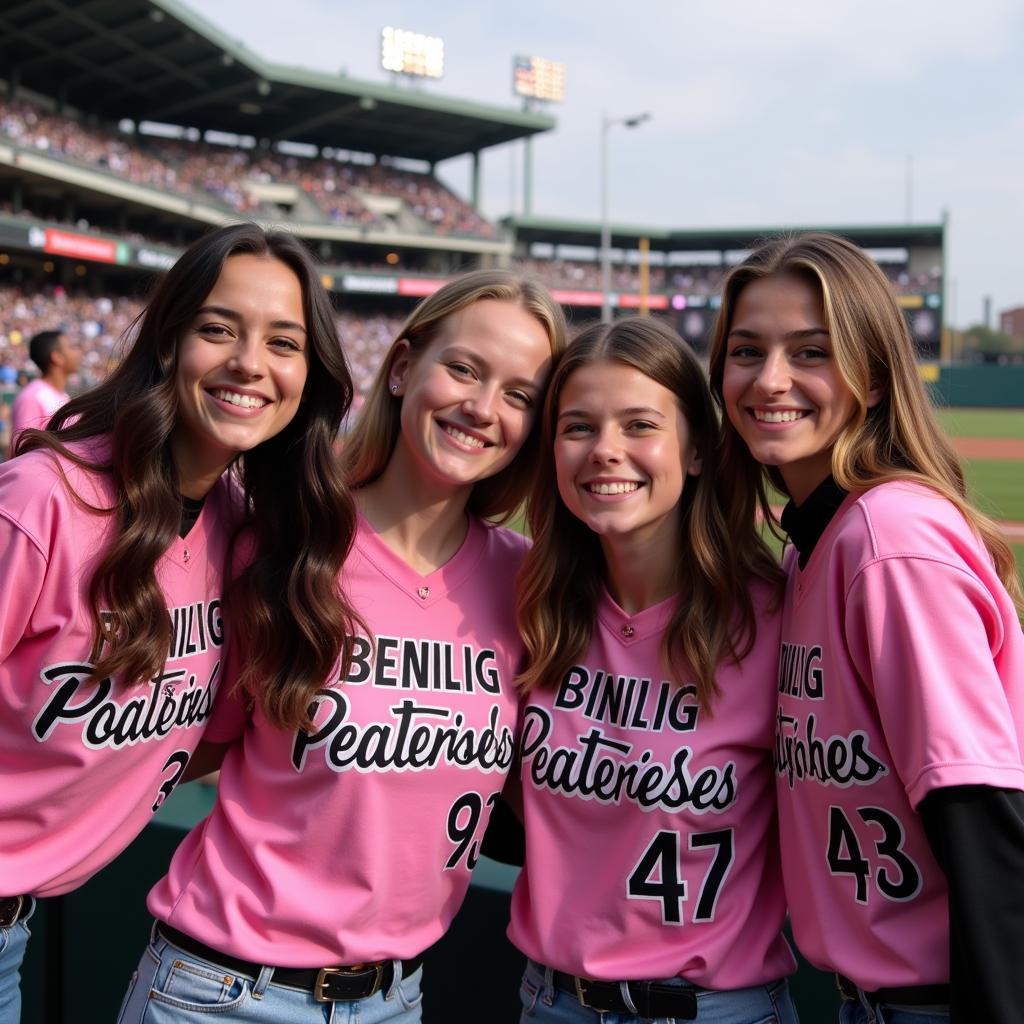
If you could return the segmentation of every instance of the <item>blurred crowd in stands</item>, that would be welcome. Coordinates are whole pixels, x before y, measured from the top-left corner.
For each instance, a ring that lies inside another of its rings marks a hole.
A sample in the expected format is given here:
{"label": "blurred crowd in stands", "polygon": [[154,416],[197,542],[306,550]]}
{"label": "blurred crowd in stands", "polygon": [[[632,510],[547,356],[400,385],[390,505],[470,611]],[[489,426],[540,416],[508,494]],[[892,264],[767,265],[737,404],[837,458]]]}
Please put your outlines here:
{"label": "blurred crowd in stands", "polygon": [[[58,158],[107,170],[133,183],[177,193],[196,201],[208,201],[212,196],[238,213],[250,215],[261,213],[258,191],[245,187],[252,183],[293,185],[311,201],[313,213],[332,221],[384,228],[390,222],[375,213],[359,198],[361,193],[390,197],[400,202],[417,229],[428,233],[496,238],[496,229],[431,175],[380,164],[366,165],[173,140],[107,130],[44,111],[29,102],[0,99],[0,134],[14,143]],[[289,218],[310,219],[310,211],[292,206]],[[272,206],[262,211],[280,218],[282,208]]]}
{"label": "blurred crowd in stands", "polygon": [[[75,296],[58,286],[30,292],[10,287],[0,287],[0,388],[11,388],[37,372],[28,357],[28,342],[39,330],[60,329],[71,344],[78,348],[81,358],[78,380],[71,383],[75,392],[92,385],[104,376],[109,366],[119,355],[118,344],[142,309],[141,302],[126,298]],[[366,391],[383,356],[401,326],[404,317],[379,314],[360,315],[346,312],[337,314],[339,336],[350,363],[357,392]]]}
{"label": "blurred crowd in stands", "polygon": [[[693,265],[650,265],[649,270],[649,292],[675,292],[691,295],[711,296],[717,294],[729,267],[720,265],[709,266]],[[599,262],[567,259],[533,259],[516,260],[513,265],[524,271],[537,275],[551,287],[588,290],[601,290],[601,268]],[[941,271],[938,267],[926,273],[911,274],[905,267],[897,264],[880,264],[899,295],[941,290]],[[640,285],[640,272],[637,264],[613,264],[610,269],[611,288],[616,291],[638,292]]]}

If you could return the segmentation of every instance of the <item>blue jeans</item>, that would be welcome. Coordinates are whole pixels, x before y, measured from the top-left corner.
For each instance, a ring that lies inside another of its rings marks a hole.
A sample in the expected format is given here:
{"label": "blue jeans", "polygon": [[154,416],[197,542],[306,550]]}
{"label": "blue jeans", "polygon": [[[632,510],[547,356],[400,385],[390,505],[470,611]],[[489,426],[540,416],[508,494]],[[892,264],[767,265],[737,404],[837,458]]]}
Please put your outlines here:
{"label": "blue jeans", "polygon": [[[697,990],[698,1024],[798,1024],[798,1018],[789,994],[787,981],[782,979],[772,984],[736,990]],[[638,1024],[647,1019],[631,1014],[602,1013],[581,1006],[575,995],[555,987],[552,981],[552,970],[528,960],[520,991],[523,1009],[519,1024]],[[680,978],[666,979],[665,983],[687,987],[691,984]],[[674,1018],[660,1018],[657,1024],[674,1024]]]}
{"label": "blue jeans", "polygon": [[839,1019],[840,1024],[949,1024],[950,1017],[947,1009],[942,1007],[914,1007],[883,1003],[873,1007],[864,999],[857,1000],[844,998],[840,1008]]}
{"label": "blue jeans", "polygon": [[203,1019],[224,1024],[421,1024],[421,968],[407,978],[394,982],[388,989],[362,1000],[316,1003],[311,994],[273,984],[273,968],[265,967],[256,980],[238,976],[231,970],[177,948],[155,930],[150,944],[145,950],[130,983],[118,1019],[118,1024],[193,1024]]}
{"label": "blue jeans", "polygon": [[0,928],[0,1024],[19,1024],[21,1010],[20,971],[30,933],[28,922],[35,910],[34,905],[29,913],[9,928]]}

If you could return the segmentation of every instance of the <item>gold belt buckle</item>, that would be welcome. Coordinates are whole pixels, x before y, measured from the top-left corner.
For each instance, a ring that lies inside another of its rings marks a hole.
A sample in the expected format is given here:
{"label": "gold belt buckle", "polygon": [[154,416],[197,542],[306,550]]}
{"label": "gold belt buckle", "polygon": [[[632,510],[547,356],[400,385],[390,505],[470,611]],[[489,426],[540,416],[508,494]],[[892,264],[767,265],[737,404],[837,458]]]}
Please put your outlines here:
{"label": "gold belt buckle", "polygon": [[584,980],[577,976],[574,976],[574,983],[577,1000],[583,1008],[594,1009],[587,1003],[583,989]]}
{"label": "gold belt buckle", "polygon": [[383,984],[385,962],[377,962],[372,964],[359,964],[342,967],[330,967],[320,969],[313,987],[313,1000],[319,1003],[326,1003],[335,1001],[325,994],[329,975],[340,975],[348,977],[355,977],[366,972],[371,966],[374,971],[375,976],[370,990],[366,997],[376,994],[382,988]]}

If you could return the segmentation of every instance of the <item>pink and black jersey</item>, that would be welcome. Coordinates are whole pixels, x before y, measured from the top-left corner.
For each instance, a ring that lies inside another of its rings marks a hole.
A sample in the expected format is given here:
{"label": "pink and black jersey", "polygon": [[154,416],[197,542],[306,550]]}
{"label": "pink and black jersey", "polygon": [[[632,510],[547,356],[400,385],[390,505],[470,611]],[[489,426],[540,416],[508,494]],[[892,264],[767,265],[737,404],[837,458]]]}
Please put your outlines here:
{"label": "pink and black jersey", "polygon": [[241,735],[223,764],[215,810],[181,844],[166,876],[151,892],[148,905],[156,917],[217,949],[252,961],[297,967],[415,957],[445,932],[463,899],[489,816],[513,759],[517,712],[516,678],[522,649],[514,624],[514,578],[527,544],[518,534],[471,519],[467,537],[457,554],[438,571],[421,577],[394,555],[361,517],[354,547],[343,572],[343,586],[370,633],[349,638],[352,664],[346,678],[329,680],[316,700],[313,731],[284,731],[269,725],[258,710],[247,717],[240,701],[225,702],[207,736],[224,742]]}
{"label": "pink and black jersey", "polygon": [[711,716],[700,710],[691,680],[669,678],[661,651],[663,634],[675,609],[675,597],[635,615],[626,615],[606,592],[600,602],[590,650],[557,687],[533,691],[523,706],[521,732],[522,783],[527,856],[513,894],[510,938],[530,959],[574,975],[612,981],[682,976],[703,988],[728,989],[772,982],[794,971],[794,961],[781,932],[785,910],[778,854],[771,757],[775,699],[773,680],[779,637],[779,614],[769,614],[759,593],[757,642],[740,664],[723,663],[716,677],[720,690]]}
{"label": "pink and black jersey", "polygon": [[783,864],[794,934],[801,951],[820,968],[840,972],[867,990],[948,982],[948,891],[915,808],[931,790],[960,785],[1024,789],[1024,639],[1013,605],[998,578],[986,548],[954,506],[931,489],[910,483],[892,481],[846,499],[818,542],[804,570],[791,557],[779,663],[776,759]]}
{"label": "pink and black jersey", "polygon": [[[117,525],[114,517],[82,507],[111,508],[114,493],[107,477],[49,453],[34,451],[0,466],[0,726],[0,886],[3,894],[57,895],[77,887],[120,853],[144,826],[176,784],[202,734],[218,687],[223,636],[220,607],[226,542],[226,495],[223,482],[210,493],[198,521],[185,540],[176,540],[157,564],[156,575],[166,600],[171,623],[171,643],[161,675],[144,684],[128,687],[115,678],[88,684],[95,633],[88,593],[90,581]],[[80,449],[94,458],[99,447]]]}

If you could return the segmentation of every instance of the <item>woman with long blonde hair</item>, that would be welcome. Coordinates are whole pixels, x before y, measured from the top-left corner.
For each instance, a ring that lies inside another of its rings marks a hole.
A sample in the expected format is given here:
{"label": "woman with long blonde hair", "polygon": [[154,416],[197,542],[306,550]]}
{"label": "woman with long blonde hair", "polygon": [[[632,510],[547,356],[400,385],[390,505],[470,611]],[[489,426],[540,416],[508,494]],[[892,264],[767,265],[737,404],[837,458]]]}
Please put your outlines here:
{"label": "woman with long blonde hair", "polygon": [[226,1022],[321,1022],[337,1013],[366,1024],[420,1021],[422,953],[443,934],[463,899],[489,816],[513,759],[518,706],[515,678],[523,652],[515,626],[513,582],[527,542],[490,521],[509,517],[522,504],[536,452],[537,421],[553,359],[565,345],[563,313],[542,285],[504,271],[476,271],[453,280],[415,308],[386,356],[342,457],[359,511],[355,542],[339,581],[361,624],[345,638],[340,669],[321,683],[302,721],[281,729],[237,700],[210,724],[209,738],[234,743],[223,763],[216,809],[184,842],[149,900],[157,928],[121,1017],[124,1022],[191,1020],[195,1012],[212,1012]]}
{"label": "woman with long blonde hair", "polygon": [[917,370],[912,342],[894,294],[878,267],[858,247],[832,234],[810,234],[767,241],[728,275],[712,347],[710,380],[726,416],[724,474],[734,482],[733,518],[750,522],[756,504],[768,515],[768,481],[789,497],[781,522],[791,541],[782,631],[776,757],[783,862],[795,939],[808,959],[838,976],[844,1024],[881,1021],[896,1024],[1019,1020],[1024,994],[1020,957],[1024,936],[1024,644],[1018,617],[1024,604],[1011,552],[993,523],[970,503],[957,456],[938,425]]}
{"label": "woman with long blonde hair", "polygon": [[535,541],[521,573],[518,616],[527,647],[520,752],[526,859],[513,894],[510,939],[529,957],[521,992],[524,1024],[598,1024],[608,1012],[624,1024],[658,1018],[741,1024],[796,1021],[785,978],[795,967],[781,931],[785,912],[777,853],[771,758],[781,573],[750,522],[731,533],[723,514],[716,414],[702,369],[679,335],[657,320],[629,316],[612,324],[589,327],[573,342],[555,370],[544,413],[544,441],[529,504],[529,520]]}

